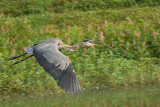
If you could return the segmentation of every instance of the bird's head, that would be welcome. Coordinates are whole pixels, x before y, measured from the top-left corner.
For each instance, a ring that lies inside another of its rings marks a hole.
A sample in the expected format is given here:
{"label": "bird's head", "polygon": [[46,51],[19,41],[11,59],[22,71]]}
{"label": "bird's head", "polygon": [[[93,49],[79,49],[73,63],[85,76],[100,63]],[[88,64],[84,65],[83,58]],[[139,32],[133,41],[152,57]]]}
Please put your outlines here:
{"label": "bird's head", "polygon": [[85,46],[95,46],[93,45],[101,46],[95,43],[100,43],[100,41],[87,40],[83,40],[81,43]]}
{"label": "bird's head", "polygon": [[100,41],[86,40],[82,40],[84,41],[79,42],[72,46],[70,46],[68,50],[71,51],[76,51],[79,47],[80,46],[95,46],[93,45],[101,46],[95,43],[100,43]]}
{"label": "bird's head", "polygon": [[70,46],[65,44],[59,39],[57,40],[58,48],[59,50],[64,49],[70,51],[76,51],[80,45],[85,46],[95,46],[93,45],[101,46],[95,43],[100,43],[100,41],[86,40],[84,40],[75,44],[75,45]]}

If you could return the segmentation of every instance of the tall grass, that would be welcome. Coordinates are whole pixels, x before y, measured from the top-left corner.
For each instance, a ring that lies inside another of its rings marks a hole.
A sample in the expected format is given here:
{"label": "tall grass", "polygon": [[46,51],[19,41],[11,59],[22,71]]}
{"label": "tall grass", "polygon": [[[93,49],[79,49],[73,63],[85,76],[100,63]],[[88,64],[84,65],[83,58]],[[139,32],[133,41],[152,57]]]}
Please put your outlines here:
{"label": "tall grass", "polygon": [[18,16],[32,14],[36,14],[43,13],[46,11],[50,12],[61,13],[73,11],[87,11],[105,9],[120,9],[135,6],[143,6],[141,7],[148,6],[156,6],[160,5],[160,1],[158,0],[55,0],[33,0],[13,0],[1,0],[0,5],[2,11],[6,14],[8,14],[12,16]]}

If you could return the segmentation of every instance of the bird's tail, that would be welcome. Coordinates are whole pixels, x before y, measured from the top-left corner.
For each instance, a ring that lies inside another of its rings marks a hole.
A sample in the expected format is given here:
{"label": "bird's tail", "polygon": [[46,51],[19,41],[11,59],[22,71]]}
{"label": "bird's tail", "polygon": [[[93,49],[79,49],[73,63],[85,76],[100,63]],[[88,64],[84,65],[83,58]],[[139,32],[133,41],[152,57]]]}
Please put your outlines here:
{"label": "bird's tail", "polygon": [[13,60],[18,58],[27,54],[29,54],[31,55],[26,58],[18,61],[16,61],[16,62],[11,65],[13,65],[17,64],[33,56],[33,47],[28,47],[25,49],[27,49],[24,54],[10,58],[9,60]]}

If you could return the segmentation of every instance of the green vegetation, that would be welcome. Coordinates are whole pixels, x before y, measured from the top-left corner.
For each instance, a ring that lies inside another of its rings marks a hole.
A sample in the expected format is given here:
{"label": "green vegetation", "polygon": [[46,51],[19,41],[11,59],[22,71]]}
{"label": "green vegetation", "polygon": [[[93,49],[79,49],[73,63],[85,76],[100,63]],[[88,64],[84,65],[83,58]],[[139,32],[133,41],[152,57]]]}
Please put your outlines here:
{"label": "green vegetation", "polygon": [[1,1],[0,4],[1,9],[5,14],[9,14],[12,16],[18,16],[23,15],[34,14],[43,13],[47,11],[49,12],[62,13],[72,11],[87,11],[92,10],[109,9],[118,9],[127,7],[138,6],[143,6],[141,7],[148,6],[157,6],[160,4],[159,0],[55,0],[57,1],[53,0],[19,0],[0,0]]}
{"label": "green vegetation", "polygon": [[[1,10],[0,19],[0,85],[0,93],[3,94],[21,93],[26,94],[42,95],[47,94],[65,94],[56,84],[53,78],[46,73],[38,64],[34,57],[17,65],[13,66],[10,65],[16,61],[8,61],[7,59],[13,56],[18,55],[23,53],[23,48],[53,37],[57,37],[66,43],[72,45],[77,42],[85,39],[100,40],[102,41],[102,46],[96,46],[94,49],[86,47],[82,47],[76,52],[70,52],[62,51],[65,55],[69,56],[72,61],[78,79],[81,85],[82,89],[90,89],[110,87],[119,87],[141,85],[147,85],[160,84],[160,17],[160,10],[158,5],[160,2],[153,0],[147,0],[143,2],[139,2],[138,0],[132,1],[122,0],[121,5],[115,0],[114,2],[110,1],[110,7],[105,7],[101,6],[101,2],[105,6],[105,0],[100,0],[102,2],[86,0],[80,1],[58,0],[56,3],[51,0],[46,0],[45,4],[43,0],[12,1],[6,0],[0,3]],[[86,2],[92,5],[96,2],[98,5],[87,7]],[[70,7],[72,3],[77,7]],[[131,4],[124,5],[129,2]],[[4,7],[7,3],[8,7]],[[11,4],[15,3],[15,5]]]}

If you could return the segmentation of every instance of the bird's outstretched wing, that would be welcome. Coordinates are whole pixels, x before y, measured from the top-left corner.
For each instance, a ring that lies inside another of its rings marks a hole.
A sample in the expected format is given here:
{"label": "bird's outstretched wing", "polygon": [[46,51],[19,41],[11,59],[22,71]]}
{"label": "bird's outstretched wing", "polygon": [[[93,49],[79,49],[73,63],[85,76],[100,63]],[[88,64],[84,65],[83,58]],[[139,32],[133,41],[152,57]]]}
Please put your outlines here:
{"label": "bird's outstretched wing", "polygon": [[38,63],[42,66],[44,70],[50,74],[54,79],[58,81],[58,86],[59,86],[67,92],[69,92],[71,94],[76,94],[76,90],[79,93],[81,90],[80,86],[73,69],[72,66],[71,62],[70,64],[70,59],[63,54],[58,50],[57,44],[54,44],[53,42],[51,43],[46,43],[48,44],[43,43],[39,45],[37,45],[34,49],[34,55]]}

